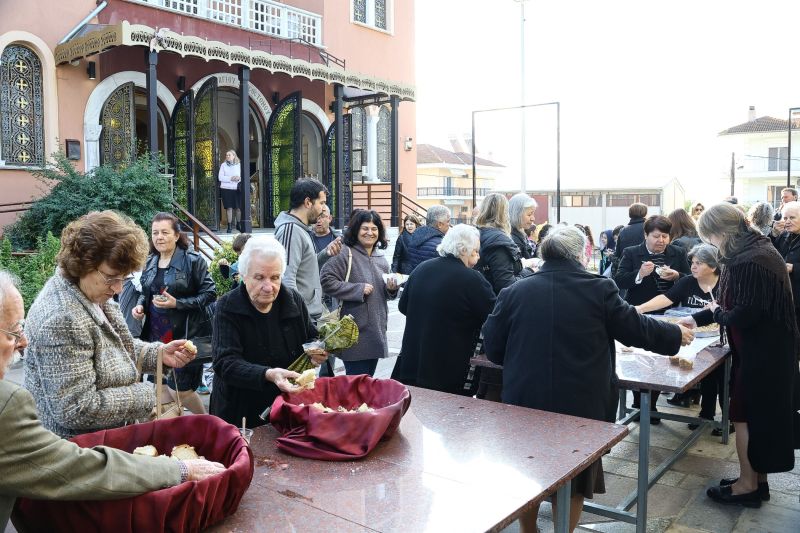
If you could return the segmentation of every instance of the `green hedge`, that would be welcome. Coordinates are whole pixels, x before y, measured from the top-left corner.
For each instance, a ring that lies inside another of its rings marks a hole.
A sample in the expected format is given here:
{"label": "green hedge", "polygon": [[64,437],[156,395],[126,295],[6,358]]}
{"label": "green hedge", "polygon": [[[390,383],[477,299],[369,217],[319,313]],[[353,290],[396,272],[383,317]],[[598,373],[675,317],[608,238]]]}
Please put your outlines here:
{"label": "green hedge", "polygon": [[38,238],[36,244],[37,252],[31,255],[13,257],[11,241],[5,238],[0,241],[0,269],[6,270],[17,276],[20,280],[20,291],[24,301],[26,313],[47,280],[54,274],[56,266],[56,260],[60,247],[60,240],[54,237],[49,231],[44,238]]}

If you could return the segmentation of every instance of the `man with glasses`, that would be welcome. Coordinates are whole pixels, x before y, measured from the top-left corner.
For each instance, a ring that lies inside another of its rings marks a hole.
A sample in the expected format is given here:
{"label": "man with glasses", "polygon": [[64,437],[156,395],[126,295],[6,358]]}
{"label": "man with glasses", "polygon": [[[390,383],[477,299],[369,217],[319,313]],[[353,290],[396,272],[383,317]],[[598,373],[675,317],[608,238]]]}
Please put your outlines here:
{"label": "man with glasses", "polygon": [[170,458],[138,456],[102,446],[91,449],[84,449],[46,430],[37,418],[33,399],[27,391],[4,379],[7,369],[28,344],[23,328],[24,307],[22,298],[11,275],[0,269],[0,451],[0,528],[5,529],[16,498],[22,496],[39,499],[82,500],[116,499],[129,497],[179,484],[188,480],[197,481],[224,471],[224,465],[203,460],[179,461]]}

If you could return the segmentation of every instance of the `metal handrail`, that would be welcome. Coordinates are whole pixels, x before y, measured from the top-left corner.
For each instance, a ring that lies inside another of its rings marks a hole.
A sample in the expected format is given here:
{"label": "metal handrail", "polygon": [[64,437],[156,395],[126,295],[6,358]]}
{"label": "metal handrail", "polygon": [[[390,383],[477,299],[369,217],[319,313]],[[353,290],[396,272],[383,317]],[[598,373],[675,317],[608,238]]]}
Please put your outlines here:
{"label": "metal handrail", "polygon": [[[224,243],[218,236],[198,219],[179,204],[174,201],[172,203],[173,209],[185,216],[191,223],[183,219],[176,213],[178,218],[184,225],[192,228],[193,238],[193,244],[196,251],[206,256],[209,260],[213,259],[213,255],[209,254],[206,250],[200,248],[200,242],[203,242],[207,246],[213,250],[216,246],[220,246]],[[212,243],[207,240],[206,236],[211,239],[214,242]],[[200,234],[201,231],[207,235],[205,236]]]}
{"label": "metal handrail", "polygon": [[400,191],[398,189],[397,194],[397,199],[399,208],[398,211],[398,220],[395,222],[398,227],[402,225],[402,221],[405,216],[411,213],[415,214],[423,219],[425,219],[427,215],[427,209]]}

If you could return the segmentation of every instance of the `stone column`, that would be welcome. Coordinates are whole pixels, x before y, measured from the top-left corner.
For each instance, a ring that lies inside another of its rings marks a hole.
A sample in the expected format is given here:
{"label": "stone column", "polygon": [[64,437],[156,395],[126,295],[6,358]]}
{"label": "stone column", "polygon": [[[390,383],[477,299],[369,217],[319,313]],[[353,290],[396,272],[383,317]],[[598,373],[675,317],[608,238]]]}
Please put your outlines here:
{"label": "stone column", "polygon": [[84,143],[85,165],[85,172],[89,172],[100,165],[100,150],[99,139],[102,129],[102,124],[88,124],[84,123]]}
{"label": "stone column", "polygon": [[379,120],[379,107],[375,106],[367,106],[365,110],[367,117],[366,148],[367,146],[367,181],[378,181],[377,160],[378,160],[377,151],[377,128]]}

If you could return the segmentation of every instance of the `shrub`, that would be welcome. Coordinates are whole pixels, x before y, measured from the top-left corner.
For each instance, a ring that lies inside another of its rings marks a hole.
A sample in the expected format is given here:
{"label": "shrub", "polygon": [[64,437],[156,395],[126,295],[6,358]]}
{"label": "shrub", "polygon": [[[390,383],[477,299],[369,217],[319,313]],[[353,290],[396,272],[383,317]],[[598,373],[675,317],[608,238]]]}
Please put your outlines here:
{"label": "shrub", "polygon": [[113,209],[125,213],[143,228],[148,228],[150,220],[156,212],[171,210],[171,196],[168,180],[159,176],[159,162],[154,162],[147,156],[140,157],[129,164],[115,168],[109,165],[103,165],[85,174],[77,171],[62,152],[53,156],[56,165],[46,167],[34,174],[44,185],[52,188],[48,194],[33,203],[31,209],[23,214],[17,222],[5,228],[5,236],[11,239],[13,246],[18,249],[32,249],[40,238],[45,238],[48,232],[59,236],[68,223],[91,211]]}
{"label": "shrub", "polygon": [[216,249],[209,268],[212,278],[216,286],[216,292],[218,298],[230,291],[233,285],[233,279],[223,277],[220,271],[219,262],[223,258],[231,265],[238,260],[238,256],[232,247],[232,243],[228,242],[223,242],[221,246]]}
{"label": "shrub", "polygon": [[60,241],[49,231],[44,238],[38,238],[36,245],[37,251],[31,255],[16,257],[12,255],[12,248],[11,241],[5,238],[0,241],[0,267],[16,275],[20,280],[20,292],[23,298],[26,312],[48,279],[54,274],[56,267],[56,257],[60,248]]}

